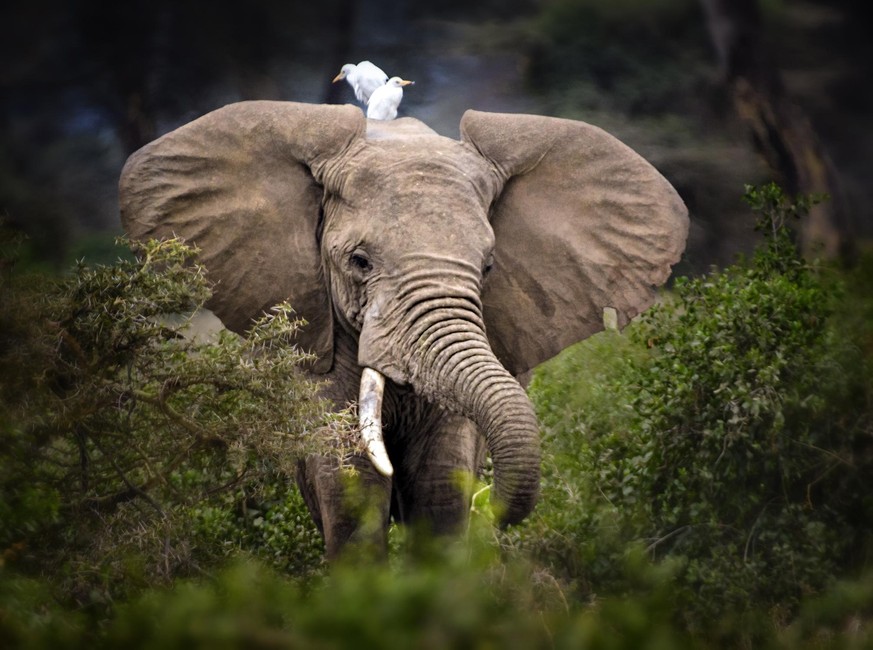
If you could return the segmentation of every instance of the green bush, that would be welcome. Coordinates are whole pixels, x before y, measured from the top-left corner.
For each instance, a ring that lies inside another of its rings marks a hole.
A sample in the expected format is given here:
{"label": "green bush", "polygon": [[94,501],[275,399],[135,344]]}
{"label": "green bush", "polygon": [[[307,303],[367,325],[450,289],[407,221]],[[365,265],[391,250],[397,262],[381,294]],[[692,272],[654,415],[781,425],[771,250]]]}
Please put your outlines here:
{"label": "green bush", "polygon": [[[577,377],[561,378],[560,365],[544,368],[532,384],[532,394],[547,425],[547,441],[564,440],[546,455],[543,510],[516,539],[584,593],[606,593],[629,588],[614,569],[633,543],[641,546],[653,560],[679,563],[675,590],[689,625],[713,630],[713,623],[766,611],[776,618],[793,616],[802,600],[862,565],[869,545],[873,507],[864,477],[871,474],[871,407],[870,356],[861,354],[859,335],[835,315],[865,302],[861,294],[846,295],[828,267],[815,267],[801,258],[791,240],[789,222],[807,211],[809,200],[791,203],[774,184],[760,188],[748,188],[746,199],[759,215],[765,242],[748,261],[695,279],[678,279],[673,292],[631,327],[628,341],[609,333],[569,353],[585,371]],[[592,415],[557,422],[548,414],[562,393],[590,406]],[[608,366],[611,372],[598,376],[600,366]],[[593,378],[586,368],[593,357]]]}
{"label": "green bush", "polygon": [[[348,418],[332,416],[318,396],[318,386],[304,377],[299,366],[311,359],[289,343],[299,325],[288,305],[280,305],[255,323],[245,338],[223,331],[206,338],[191,334],[187,316],[211,295],[201,268],[192,262],[197,251],[176,240],[133,244],[138,259],[90,268],[80,264],[67,278],[4,276],[0,292],[3,323],[0,347],[0,546],[6,565],[23,572],[50,573],[63,594],[84,605],[106,605],[129,592],[202,571],[240,553],[249,553],[283,568],[305,573],[320,566],[321,542],[292,480],[297,460],[307,453],[343,454],[350,443]],[[8,261],[14,246],[5,246]]]}
{"label": "green bush", "polygon": [[599,597],[594,603],[570,601],[552,577],[518,558],[506,562],[480,541],[445,544],[425,563],[405,557],[390,565],[339,565],[330,573],[305,583],[282,576],[255,562],[235,562],[207,578],[178,580],[171,588],[151,588],[115,608],[114,615],[94,627],[81,614],[59,608],[34,581],[0,581],[0,646],[7,648],[90,648],[158,649],[355,648],[464,648],[632,650],[679,650],[686,648],[754,647],[760,649],[861,648],[871,640],[869,625],[857,622],[859,613],[869,614],[873,599],[870,580],[841,584],[817,600],[809,602],[792,626],[761,631],[752,646],[710,641],[690,635],[676,616],[682,605],[674,598],[674,569],[666,565],[654,567],[638,554],[628,554],[623,571],[636,587],[636,594]]}
{"label": "green bush", "polygon": [[556,577],[571,586],[575,597],[586,600],[605,593],[604,586],[610,585],[610,594],[622,591],[624,558],[633,535],[621,510],[603,495],[602,486],[612,480],[614,459],[628,458],[633,452],[624,433],[630,425],[632,413],[620,403],[620,378],[624,371],[624,359],[639,354],[629,338],[607,330],[569,349],[537,370],[529,388],[543,431],[543,456],[540,500],[535,511],[523,526],[506,532],[504,542],[518,551],[531,554],[545,564]]}
{"label": "green bush", "polygon": [[639,343],[652,346],[652,358],[636,368],[632,406],[639,418],[636,433],[647,461],[640,467],[623,470],[635,479],[631,486],[647,498],[638,501],[649,529],[650,548],[657,554],[687,557],[685,581],[694,598],[714,616],[725,609],[744,609],[751,603],[794,609],[805,594],[818,592],[851,563],[865,537],[864,515],[870,515],[863,478],[869,460],[859,453],[870,433],[845,415],[869,412],[869,404],[852,403],[857,394],[851,381],[862,378],[848,368],[863,362],[843,338],[836,338],[832,318],[839,292],[798,254],[790,238],[789,219],[806,213],[809,202],[790,203],[774,184],[760,189],[749,188],[745,199],[759,215],[766,242],[747,264],[676,284],[676,300],[652,309],[633,333]]}
{"label": "green bush", "polygon": [[[9,618],[0,617],[0,643],[9,648],[182,648],[357,648],[504,648],[511,649],[599,648],[621,650],[692,647],[686,634],[671,621],[668,582],[648,572],[649,595],[635,599],[604,599],[595,610],[566,602],[555,583],[522,562],[501,562],[488,545],[455,543],[442,545],[426,563],[405,558],[392,565],[339,565],[330,573],[304,585],[251,562],[234,563],[210,578],[178,580],[172,589],[150,589],[117,607],[114,615],[97,629],[67,612],[49,609],[40,620],[19,609],[13,626]],[[0,614],[4,611],[7,593],[0,587]],[[43,602],[35,592],[26,599],[31,606]]]}

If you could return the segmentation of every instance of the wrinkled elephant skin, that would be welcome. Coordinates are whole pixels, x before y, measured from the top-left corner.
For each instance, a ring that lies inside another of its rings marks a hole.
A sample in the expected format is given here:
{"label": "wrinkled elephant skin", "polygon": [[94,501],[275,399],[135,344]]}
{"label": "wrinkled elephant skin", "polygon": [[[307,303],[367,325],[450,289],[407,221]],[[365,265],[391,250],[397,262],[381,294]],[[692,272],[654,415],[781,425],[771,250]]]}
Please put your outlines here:
{"label": "wrinkled elephant skin", "polygon": [[286,299],[308,323],[297,343],[318,356],[310,372],[328,379],[326,393],[340,408],[357,399],[361,375],[385,392],[368,392],[370,428],[364,427],[370,456],[355,460],[381,523],[364,527],[347,498],[336,467],[324,457],[307,458],[297,478],[332,557],[356,540],[373,542],[384,551],[389,518],[424,525],[437,534],[457,531],[467,519],[469,496],[457,476],[475,473],[487,450],[493,461],[492,501],[503,524],[519,523],[535,506],[539,484],[539,431],[533,409],[517,378],[569,345],[602,329],[605,308],[621,327],[653,301],[655,287],[665,282],[684,248],[689,223],[685,206],[670,184],[644,159],[604,131],[581,122],[536,116],[468,112],[462,117],[460,141],[442,137],[417,120],[367,121],[356,107],[260,101],[228,105],[170,132],[129,157],[119,185],[124,229],[135,239],[181,236],[197,246],[216,292],[208,305],[230,329],[240,332],[272,305]]}

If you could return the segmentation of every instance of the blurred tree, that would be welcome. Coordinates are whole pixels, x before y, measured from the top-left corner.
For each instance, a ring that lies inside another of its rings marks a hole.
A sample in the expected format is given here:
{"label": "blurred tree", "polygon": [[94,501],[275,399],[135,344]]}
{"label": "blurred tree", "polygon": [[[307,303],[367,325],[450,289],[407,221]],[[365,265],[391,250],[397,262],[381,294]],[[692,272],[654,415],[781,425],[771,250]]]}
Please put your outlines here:
{"label": "blurred tree", "polygon": [[106,0],[40,0],[32,7],[19,2],[0,8],[0,22],[20,28],[0,44],[0,55],[11,64],[0,72],[0,117],[19,115],[28,104],[38,104],[60,121],[74,120],[89,111],[102,124],[109,124],[129,154],[167,129],[161,123],[175,124],[231,101],[280,98],[280,76],[290,63],[301,65],[313,63],[326,76],[335,63],[323,56],[325,51],[341,51],[332,57],[338,61],[349,51],[349,25],[356,9],[351,0],[324,0],[317,6],[261,0],[241,4],[230,0],[216,0],[207,7],[189,0],[133,0],[123,3]]}
{"label": "blurred tree", "polygon": [[10,28],[0,44],[0,166],[0,213],[29,235],[37,256],[63,267],[71,240],[88,230],[117,227],[115,189],[118,171],[126,156],[168,129],[229,102],[248,99],[289,99],[281,89],[302,85],[298,78],[306,69],[329,80],[336,71],[328,60],[314,59],[312,52],[330,51],[339,8],[351,4],[346,0],[325,0],[317,6],[260,0],[242,4],[228,0],[216,0],[207,7],[190,0],[133,0],[123,3],[100,0],[37,0],[0,4],[0,23]]}
{"label": "blurred tree", "polygon": [[837,173],[807,115],[788,95],[777,67],[765,42],[760,3],[756,0],[701,0],[711,37],[725,82],[729,88],[737,114],[747,124],[756,147],[779,178],[780,183],[791,194],[829,194],[831,201],[814,206],[801,227],[801,237],[806,251],[819,250],[826,257],[833,258],[848,253],[851,244],[850,229]]}
{"label": "blurred tree", "polygon": [[[337,34],[329,58],[331,69],[335,70],[334,74],[338,73],[345,63],[358,62],[351,60],[353,47],[355,15],[358,4],[353,0],[340,0],[335,23]],[[331,104],[340,104],[345,103],[342,85],[333,83],[331,77],[326,79],[326,86],[324,103]]]}

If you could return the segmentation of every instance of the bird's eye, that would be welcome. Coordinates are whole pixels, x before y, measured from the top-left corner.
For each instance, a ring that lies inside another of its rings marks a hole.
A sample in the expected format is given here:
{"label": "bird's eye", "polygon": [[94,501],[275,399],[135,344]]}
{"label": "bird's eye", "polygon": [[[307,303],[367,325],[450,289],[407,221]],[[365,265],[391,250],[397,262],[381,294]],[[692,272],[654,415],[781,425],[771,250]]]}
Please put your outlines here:
{"label": "bird's eye", "polygon": [[353,268],[363,272],[369,272],[372,268],[372,264],[365,254],[359,251],[357,251],[351,255],[349,259],[350,264]]}

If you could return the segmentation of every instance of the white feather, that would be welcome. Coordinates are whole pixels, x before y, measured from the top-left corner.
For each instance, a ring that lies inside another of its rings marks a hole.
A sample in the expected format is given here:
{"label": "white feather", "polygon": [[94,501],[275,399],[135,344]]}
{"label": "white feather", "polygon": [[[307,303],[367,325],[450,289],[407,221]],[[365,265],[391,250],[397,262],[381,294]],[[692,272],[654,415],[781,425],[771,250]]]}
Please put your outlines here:
{"label": "white feather", "polygon": [[382,120],[392,120],[396,118],[397,114],[397,110],[403,96],[403,86],[414,83],[414,82],[401,79],[400,77],[392,77],[386,83],[375,90],[370,98],[367,110],[367,117],[371,119]]}
{"label": "white feather", "polygon": [[334,82],[345,79],[352,88],[358,101],[367,105],[373,92],[378,88],[386,83],[388,79],[387,74],[377,66],[367,59],[356,64],[349,63],[342,66],[340,73],[334,78]]}

